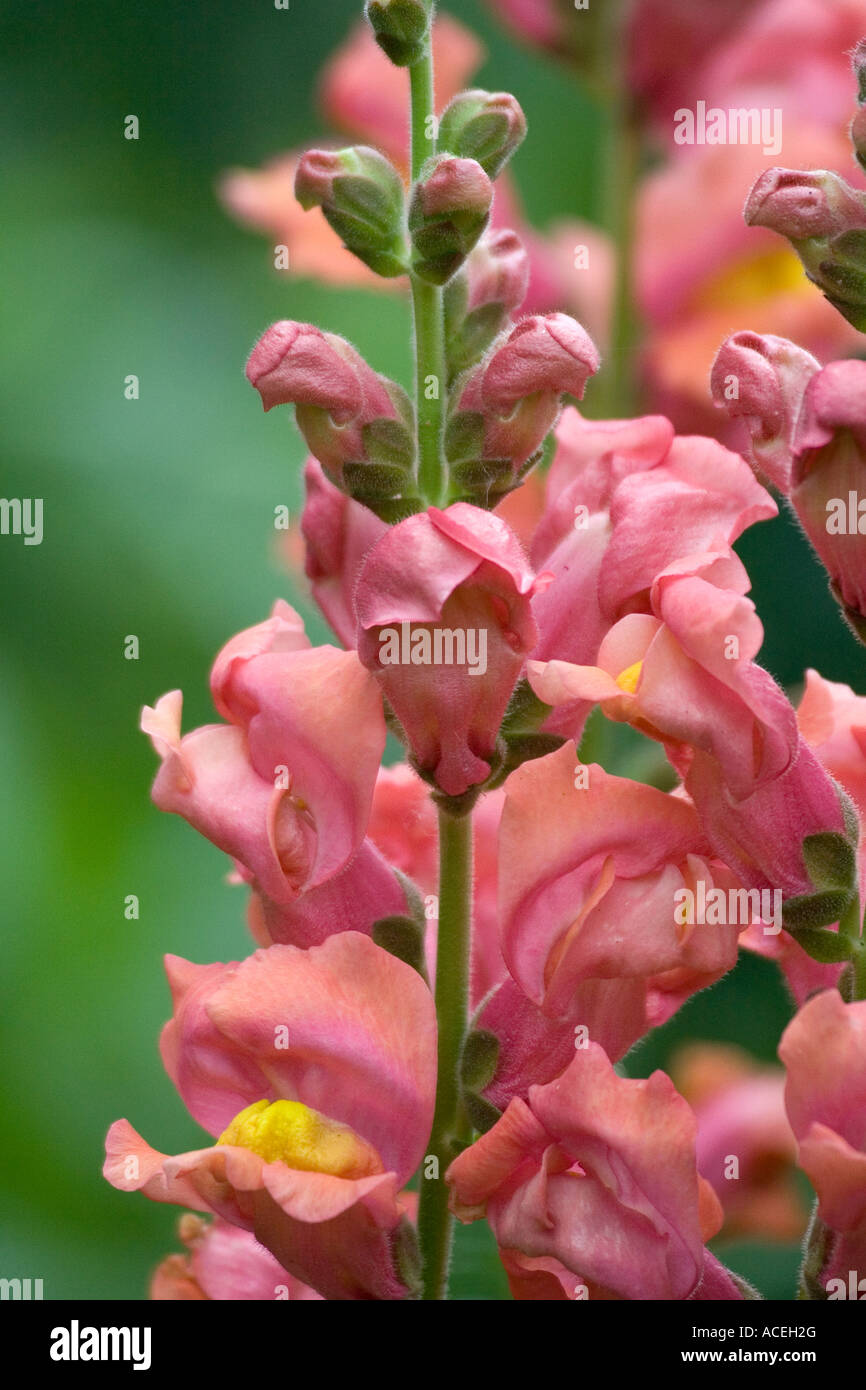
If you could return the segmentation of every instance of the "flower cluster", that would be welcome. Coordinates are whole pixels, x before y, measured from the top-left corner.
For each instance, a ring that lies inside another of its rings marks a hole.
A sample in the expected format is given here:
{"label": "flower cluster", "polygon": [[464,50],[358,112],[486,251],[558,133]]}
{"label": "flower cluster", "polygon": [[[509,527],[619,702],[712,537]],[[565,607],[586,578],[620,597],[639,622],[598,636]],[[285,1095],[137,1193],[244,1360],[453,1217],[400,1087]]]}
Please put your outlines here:
{"label": "flower cluster", "polygon": [[[407,284],[412,295],[417,373],[414,401],[339,336],[306,323],[276,322],[253,348],[246,374],[267,409],[290,404],[309,451],[302,533],[311,591],[341,645],[312,646],[289,604],[226,643],[210,674],[218,722],[181,735],[181,692],[165,694],[141,719],[161,761],[152,795],[226,853],[246,891],[254,951],[243,961],[203,965],[167,958],[174,1012],[160,1039],[167,1073],[207,1139],[198,1150],[168,1157],[121,1119],[109,1131],[105,1174],[115,1187],[181,1206],[184,1255],[169,1256],[154,1276],[155,1299],[397,1299],[445,1297],[452,1221],[489,1221],[515,1299],[736,1300],[757,1296],[707,1248],[724,1222],[750,1230],[769,1220],[756,1196],[767,1153],[780,1171],[797,1157],[820,1198],[802,1279],[813,1297],[866,1264],[866,1142],[857,1103],[866,1084],[866,957],[859,912],[866,799],[866,700],[812,672],[799,711],[757,660],[764,634],[735,545],[746,529],[777,514],[767,481],[790,498],[855,625],[866,623],[866,553],[861,531],[833,533],[821,523],[829,498],[855,492],[866,446],[866,390],[859,361],[820,364],[787,340],[741,332],[725,342],[712,373],[715,396],[749,427],[749,461],[711,436],[679,433],[665,415],[590,420],[576,406],[601,362],[591,334],[568,313],[526,305],[532,256],[519,231],[491,217],[496,185],[527,129],[512,95],[460,89],[460,40],[443,109],[431,108],[432,13],[428,0],[369,0],[361,50],[388,71],[383,110],[409,70],[413,112],[409,167],[400,141],[307,152],[291,162],[295,201],[370,275]],[[741,946],[778,959],[800,1008],[779,1049],[788,1074],[735,1075],[713,1085],[626,1076],[617,1065],[640,1039],[735,966]],[[592,707],[662,745],[673,791],[620,776],[579,755]],[[502,6],[534,23],[539,43],[562,47],[568,6]],[[732,1142],[755,1158],[731,1207],[718,1167]],[[786,1185],[774,1186],[773,1228],[789,1231],[798,1203]],[[821,205],[806,197],[812,238],[833,199],[822,185]],[[388,730],[403,744],[403,762],[382,767]],[[531,525],[519,489],[532,477],[538,506]]]}

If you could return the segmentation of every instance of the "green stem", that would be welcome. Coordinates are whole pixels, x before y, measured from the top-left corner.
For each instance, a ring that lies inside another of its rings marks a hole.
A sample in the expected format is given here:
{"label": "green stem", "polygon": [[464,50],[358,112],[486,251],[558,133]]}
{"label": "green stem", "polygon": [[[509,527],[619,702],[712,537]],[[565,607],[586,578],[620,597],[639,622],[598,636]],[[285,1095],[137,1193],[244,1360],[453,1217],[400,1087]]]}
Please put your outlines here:
{"label": "green stem", "polygon": [[438,1176],[422,1178],[418,1228],[424,1272],[424,1300],[441,1300],[446,1297],[453,1228],[444,1173],[455,1154],[454,1143],[460,1128],[460,1103],[459,1069],[467,1018],[472,886],[472,816],[455,817],[439,808],[439,843],[440,865],[437,956],[435,997],[438,1023],[438,1075],[435,1111],[428,1155],[437,1158]]}
{"label": "green stem", "polygon": [[630,417],[637,408],[635,353],[637,338],[633,277],[635,198],[641,159],[641,124],[638,111],[630,93],[626,68],[628,5],[611,0],[603,11],[599,50],[604,56],[604,70],[598,73],[597,91],[606,116],[606,138],[601,180],[605,193],[601,222],[612,240],[615,259],[614,284],[606,359],[588,402],[599,418]]}
{"label": "green stem", "polygon": [[[447,376],[444,337],[443,295],[440,287],[429,284],[410,273],[413,309],[416,373],[416,403],[419,461],[419,489],[426,503],[439,504],[444,498],[444,471],[442,453],[442,437]],[[411,118],[411,176],[416,180],[426,159],[436,152],[436,140],[427,136],[428,120],[434,113],[433,68],[432,47],[428,37],[424,57],[410,66]]]}
{"label": "green stem", "polygon": [[603,223],[613,242],[615,258],[615,278],[607,355],[593,393],[597,410],[602,418],[626,417],[634,413],[637,405],[636,362],[637,322],[634,306],[633,268],[635,191],[640,162],[640,133],[628,92],[620,88],[607,100],[608,136],[605,170],[607,194]]}

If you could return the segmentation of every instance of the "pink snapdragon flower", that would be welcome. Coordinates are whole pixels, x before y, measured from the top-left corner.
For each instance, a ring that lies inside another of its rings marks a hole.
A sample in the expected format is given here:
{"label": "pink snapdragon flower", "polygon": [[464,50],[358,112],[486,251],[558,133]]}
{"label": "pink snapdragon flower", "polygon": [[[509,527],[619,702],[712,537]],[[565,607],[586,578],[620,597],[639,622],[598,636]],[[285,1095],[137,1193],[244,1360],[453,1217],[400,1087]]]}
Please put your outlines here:
{"label": "pink snapdragon flower", "polygon": [[680,1300],[700,1297],[704,1281],[713,1288],[704,1297],[734,1300],[742,1296],[732,1278],[706,1252],[703,1243],[718,1231],[723,1213],[711,1188],[698,1175],[695,1157],[696,1120],[667,1077],[658,1071],[648,1080],[620,1079],[601,1047],[593,1043],[550,1085],[531,1087],[527,1099],[514,1099],[496,1124],[453,1162],[445,1176],[452,1188],[452,1209],[464,1223],[485,1215],[495,1233],[515,1298],[558,1299],[578,1297],[581,1285],[590,1298],[641,1300]]}
{"label": "pink snapdragon flower", "polygon": [[[487,779],[496,760],[498,730],[511,695],[536,636],[529,601],[539,585],[513,534],[499,517],[460,502],[443,511],[433,507],[394,526],[368,554],[357,583],[355,601],[359,625],[358,654],[368,670],[373,672],[404,730],[416,766],[449,796],[458,796]],[[437,659],[436,641],[443,648]]]}
{"label": "pink snapdragon flower", "polygon": [[217,1139],[212,1146],[171,1158],[152,1149],[125,1120],[117,1121],[108,1133],[105,1175],[116,1188],[213,1214],[253,1234],[292,1275],[329,1299],[406,1297],[406,1262],[412,1245],[400,1192],[422,1157],[431,1124],[436,1080],[436,1016],[430,991],[415,971],[358,933],[341,933],[308,950],[276,945],[238,964],[198,966],[170,957],[167,962],[174,1000],[174,1016],[162,1032],[161,1049],[166,1067],[194,1118]]}
{"label": "pink snapdragon flower", "polygon": [[[696,919],[694,897],[700,879],[707,895],[737,886],[726,866],[714,861],[694,809],[686,800],[605,772],[601,767],[576,765],[571,745],[523,765],[508,778],[500,835],[500,903],[504,957],[509,969],[526,994],[550,1016],[579,1022],[580,985],[592,979],[640,979],[647,996],[645,1011],[652,1023],[661,1023],[692,992],[715,981],[736,963],[739,925],[724,911],[719,923],[707,926]],[[692,894],[692,911],[678,913],[677,904],[688,902]]]}
{"label": "pink snapdragon flower", "polygon": [[798,1161],[817,1191],[820,1217],[834,1234],[818,1281],[832,1295],[831,1280],[842,1280],[843,1297],[850,1297],[850,1272],[859,1286],[853,1297],[862,1296],[866,1274],[866,1131],[863,1118],[866,1105],[866,1001],[845,1004],[837,991],[828,989],[809,1000],[786,1028],[778,1050],[788,1074],[785,1099],[788,1116],[798,1143]]}
{"label": "pink snapdragon flower", "polygon": [[[616,621],[630,612],[651,612],[651,589],[658,574],[679,557],[732,544],[750,524],[777,514],[774,502],[748,473],[741,458],[710,439],[695,437],[676,438],[670,421],[658,416],[625,421],[588,421],[575,408],[567,408],[556,430],[557,447],[547,484],[547,504],[532,541],[531,557],[537,568],[552,573],[555,580],[532,601],[540,638],[533,654],[536,660],[559,660],[585,664],[595,661],[603,637]],[[576,738],[589,707],[584,701],[556,710],[544,729]]]}
{"label": "pink snapdragon flower", "polygon": [[171,692],[142,713],[142,726],[163,762],[152,789],[158,807],[179,814],[233,859],[238,873],[254,890],[264,908],[265,926],[255,934],[260,941],[293,939],[307,945],[335,929],[368,929],[376,917],[405,910],[405,898],[389,867],[364,836],[386,733],[382,705],[376,685],[353,653],[329,647],[311,648],[297,614],[280,600],[271,618],[232,639],[216,658],[211,679],[214,704],[229,723],[209,725],[180,737],[181,691]]}
{"label": "pink snapdragon flower", "polygon": [[319,1301],[322,1296],[287,1272],[250,1232],[219,1219],[209,1223],[187,1212],[179,1222],[179,1235],[188,1253],[168,1256],[158,1267],[152,1278],[150,1296],[154,1301]]}
{"label": "pink snapdragon flower", "polygon": [[714,852],[748,888],[779,888],[786,897],[812,893],[813,885],[803,860],[802,843],[807,836],[827,831],[847,838],[851,835],[839,790],[799,735],[792,707],[770,676],[753,662],[764,634],[751,602],[744,597],[749,578],[732,551],[687,558],[658,575],[652,590],[653,615],[635,614],[621,619],[602,642],[595,667],[582,667],[563,662],[529,663],[528,676],[539,698],[554,705],[579,698],[597,700],[610,718],[628,722],[660,742],[683,777]]}

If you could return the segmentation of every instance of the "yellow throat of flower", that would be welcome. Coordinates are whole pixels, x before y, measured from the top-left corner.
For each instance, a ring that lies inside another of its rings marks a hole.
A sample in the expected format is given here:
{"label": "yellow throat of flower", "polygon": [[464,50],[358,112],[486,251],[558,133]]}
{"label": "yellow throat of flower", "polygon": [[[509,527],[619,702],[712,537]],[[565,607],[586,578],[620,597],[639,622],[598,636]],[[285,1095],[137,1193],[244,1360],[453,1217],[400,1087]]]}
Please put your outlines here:
{"label": "yellow throat of flower", "polygon": [[616,679],[616,684],[625,692],[629,694],[635,694],[640,679],[643,662],[640,660],[623,669]]}
{"label": "yellow throat of flower", "polygon": [[384,1171],[377,1152],[349,1127],[327,1117],[299,1102],[281,1099],[272,1103],[262,1099],[238,1113],[217,1140],[218,1145],[233,1145],[249,1149],[268,1162],[281,1161],[295,1170],[323,1173],[347,1179],[356,1179]]}

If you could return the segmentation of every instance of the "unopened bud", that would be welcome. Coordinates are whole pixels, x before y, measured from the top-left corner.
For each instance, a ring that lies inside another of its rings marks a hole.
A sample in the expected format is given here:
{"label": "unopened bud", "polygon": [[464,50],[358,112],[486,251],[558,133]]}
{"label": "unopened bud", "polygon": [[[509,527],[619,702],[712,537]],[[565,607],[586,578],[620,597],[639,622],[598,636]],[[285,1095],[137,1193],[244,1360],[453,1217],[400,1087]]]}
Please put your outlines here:
{"label": "unopened bud", "polygon": [[446,283],[461,265],[478,240],[488,220],[493,193],[492,183],[476,160],[446,156],[435,157],[425,165],[413,191],[409,211],[409,228],[414,249],[413,268],[421,278],[438,285]]}
{"label": "unopened bud", "polygon": [[775,168],[768,170],[756,182],[747,200],[744,216],[749,225],[766,227],[788,238],[799,256],[809,279],[820,288],[830,303],[856,328],[866,331],[866,198],[831,171],[800,171]]}
{"label": "unopened bud", "polygon": [[340,151],[320,150],[307,151],[300,159],[295,178],[295,195],[303,208],[320,207],[330,225],[342,240],[345,247],[382,277],[392,277],[406,273],[408,269],[402,227],[404,198],[401,177],[387,158],[376,150],[366,147],[351,147]]}
{"label": "unopened bud", "polygon": [[424,54],[430,22],[431,13],[430,6],[422,0],[367,0],[366,15],[379,45],[396,66],[408,66],[418,61]]}
{"label": "unopened bud", "polygon": [[525,137],[527,128],[524,114],[516,98],[507,93],[489,93],[480,89],[463,92],[456,96],[442,113],[439,129],[439,148],[461,157],[476,159],[491,179],[495,179]]}
{"label": "unopened bud", "polygon": [[529,317],[517,324],[466,379],[456,394],[456,405],[446,425],[445,450],[451,469],[452,488],[455,494],[485,506],[494,506],[499,498],[518,484],[537,457],[546,436],[555,423],[563,394],[582,399],[587,378],[599,368],[599,356],[591,339],[576,321],[560,313]]}
{"label": "unopened bud", "polygon": [[414,499],[414,422],[411,404],[401,387],[376,373],[348,342],[334,334],[324,333],[313,325],[282,321],[269,328],[251,354],[246,371],[249,381],[259,391],[266,411],[280,404],[295,404],[297,424],[312,454],[318,459],[331,482],[378,513],[394,513],[394,499]]}

